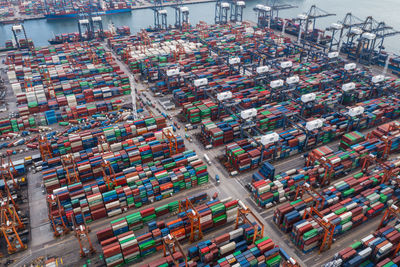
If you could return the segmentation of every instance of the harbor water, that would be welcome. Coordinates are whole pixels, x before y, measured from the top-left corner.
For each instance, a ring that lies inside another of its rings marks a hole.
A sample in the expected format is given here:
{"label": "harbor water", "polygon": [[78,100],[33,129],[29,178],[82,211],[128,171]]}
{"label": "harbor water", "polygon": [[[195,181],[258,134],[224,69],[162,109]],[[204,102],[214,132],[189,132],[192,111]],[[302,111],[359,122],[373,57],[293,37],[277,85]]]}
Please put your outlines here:
{"label": "harbor water", "polygon": [[[397,0],[326,0],[322,1],[314,0],[290,0],[285,1],[276,1],[280,3],[286,3],[298,6],[298,8],[280,11],[279,16],[287,18],[291,18],[295,17],[299,14],[307,11],[311,5],[315,4],[320,8],[330,13],[334,13],[337,15],[317,20],[317,26],[322,29],[334,22],[336,22],[343,19],[346,13],[350,12],[361,19],[364,19],[368,16],[372,16],[378,21],[385,21],[388,25],[400,30],[400,18],[398,15],[400,11],[400,6]],[[74,32],[78,31],[76,19],[69,19],[48,21],[44,19],[24,21],[24,24],[28,38],[32,39],[36,46],[43,46],[48,45],[47,40],[51,38],[56,34]],[[108,23],[112,22],[117,26],[127,25],[131,28],[131,32],[134,33],[144,28],[147,28],[153,25],[153,11],[150,9],[133,10],[131,13],[122,13],[113,15],[103,16],[104,27],[107,28]],[[189,18],[191,24],[195,24],[200,21],[204,21],[208,23],[213,23],[214,17],[215,2],[207,2],[209,3],[194,4],[188,5],[190,11]],[[256,14],[253,8],[258,4],[265,4],[266,1],[247,0],[244,12],[244,20],[256,21]],[[400,50],[398,45],[400,41],[400,35],[387,38],[385,45],[386,50],[400,54]],[[5,41],[12,38],[11,25],[0,25],[0,46],[4,46]],[[167,7],[168,15],[168,24],[174,24],[174,9]]]}

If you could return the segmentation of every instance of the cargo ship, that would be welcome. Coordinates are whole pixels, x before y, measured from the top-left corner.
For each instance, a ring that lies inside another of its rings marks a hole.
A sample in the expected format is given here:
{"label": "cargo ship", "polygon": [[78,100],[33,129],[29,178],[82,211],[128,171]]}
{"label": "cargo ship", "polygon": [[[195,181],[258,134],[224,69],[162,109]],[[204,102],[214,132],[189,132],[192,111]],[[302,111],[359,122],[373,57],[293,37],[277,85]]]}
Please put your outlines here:
{"label": "cargo ship", "polygon": [[66,42],[70,43],[71,42],[75,42],[80,40],[79,35],[79,33],[75,32],[73,33],[65,33],[53,36],[55,37],[53,38],[48,40],[49,43],[53,45],[57,44],[61,44]]}
{"label": "cargo ship", "polygon": [[[45,18],[48,20],[67,19],[76,18],[79,16],[79,12],[75,10],[72,10],[68,11],[62,11],[55,13],[49,13],[45,15]],[[113,9],[101,11],[98,11],[91,14],[99,16],[108,15],[122,13],[130,12],[132,10],[129,8],[124,8],[120,9]]]}
{"label": "cargo ship", "polygon": [[[277,17],[271,20],[271,28],[278,31],[282,31],[283,30],[283,26],[285,23],[285,33],[292,35],[297,37],[299,34],[299,29],[300,25],[293,20],[289,19],[285,19]],[[325,30],[315,29],[314,30],[310,30],[307,34],[308,36],[308,40],[324,45],[330,42],[331,38],[331,36],[325,35]],[[304,31],[302,34],[302,38],[304,38]]]}
{"label": "cargo ship", "polygon": [[[53,38],[48,40],[49,43],[53,45],[58,44],[69,43],[81,41],[81,39],[78,32],[74,32],[72,33],[65,33],[54,35],[54,37]],[[127,26],[123,26],[115,28],[113,23],[111,23],[108,30],[104,30],[104,36],[102,37],[122,36],[126,36],[130,35],[130,28]],[[102,36],[100,32],[96,31],[94,35],[96,39],[97,38],[101,38]],[[83,34],[83,39],[87,40],[87,33]]]}

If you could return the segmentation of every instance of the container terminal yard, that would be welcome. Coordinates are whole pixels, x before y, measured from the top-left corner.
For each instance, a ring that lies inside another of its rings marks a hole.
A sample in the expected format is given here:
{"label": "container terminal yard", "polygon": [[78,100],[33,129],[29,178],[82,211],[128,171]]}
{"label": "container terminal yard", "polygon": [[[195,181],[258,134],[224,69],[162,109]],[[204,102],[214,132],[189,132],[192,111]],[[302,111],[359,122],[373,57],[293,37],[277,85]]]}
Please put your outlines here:
{"label": "container terminal yard", "polygon": [[162,5],[154,4],[154,25],[133,35],[128,29],[104,33],[101,17],[94,13],[78,21],[79,38],[44,47],[35,47],[21,23],[12,26],[17,48],[0,55],[0,156],[1,162],[0,249],[2,266],[398,266],[400,262],[399,186],[400,158],[400,81],[397,77],[396,57],[382,48],[385,39],[399,33],[394,28],[371,17],[356,21],[351,13],[330,28],[330,35],[318,29],[318,20],[333,14],[313,6],[305,13],[290,21],[279,19],[277,13],[292,5],[256,6],[256,23],[241,20],[245,4],[240,1],[228,3],[216,1],[215,24],[189,24],[189,12],[182,3],[176,5],[176,25],[168,29]]}

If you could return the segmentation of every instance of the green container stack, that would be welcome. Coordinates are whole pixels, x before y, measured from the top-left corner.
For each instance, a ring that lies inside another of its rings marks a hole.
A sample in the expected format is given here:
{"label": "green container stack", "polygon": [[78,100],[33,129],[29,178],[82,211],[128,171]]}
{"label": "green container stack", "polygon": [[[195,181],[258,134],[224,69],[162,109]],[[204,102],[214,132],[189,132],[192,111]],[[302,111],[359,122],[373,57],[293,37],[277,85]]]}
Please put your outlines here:
{"label": "green container stack", "polygon": [[128,215],[125,217],[128,224],[129,229],[135,230],[139,230],[139,229],[143,228],[144,224],[143,223],[142,217],[140,213],[141,212],[138,212]]}

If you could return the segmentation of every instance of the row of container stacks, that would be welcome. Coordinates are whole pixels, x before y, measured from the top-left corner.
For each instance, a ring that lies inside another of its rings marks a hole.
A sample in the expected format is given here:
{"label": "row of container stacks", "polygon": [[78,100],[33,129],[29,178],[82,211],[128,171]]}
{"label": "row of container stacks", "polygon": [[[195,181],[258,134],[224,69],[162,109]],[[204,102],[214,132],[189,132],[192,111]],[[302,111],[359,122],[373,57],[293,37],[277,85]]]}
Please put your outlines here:
{"label": "row of container stacks", "polygon": [[[184,49],[180,49],[178,58],[174,52],[169,57],[165,57],[165,47],[180,45],[184,46],[193,41],[198,42],[200,34],[197,32],[201,31],[205,35],[209,35],[215,38],[223,37],[225,34],[227,37],[234,32],[223,26],[216,26],[214,25],[209,27],[214,30],[201,30],[198,28],[193,28],[189,29],[184,33],[174,30],[164,33],[155,34],[151,33],[149,37],[151,43],[150,48],[146,47],[143,49],[143,44],[137,41],[142,37],[133,36],[126,38],[115,39],[111,41],[111,45],[115,51],[121,55],[125,55],[124,57],[129,64],[133,65],[132,72],[139,72],[141,68],[146,68],[145,76],[152,80],[163,79],[155,85],[162,91],[175,89],[178,87],[176,79],[171,78],[166,75],[159,75],[160,68],[167,69],[178,69],[186,72],[195,69],[202,68],[209,74],[209,66],[202,66],[208,64],[214,59],[210,58],[208,62],[200,61],[207,56],[208,52],[207,48],[201,48],[196,57],[191,56],[194,55],[184,47]],[[192,99],[177,93],[176,97],[180,98],[177,102],[181,103],[191,101]],[[234,27],[243,32],[247,29],[252,30],[250,27],[238,26]],[[144,64],[145,58],[142,56],[150,56],[154,56]],[[252,33],[248,33],[254,38],[260,38],[261,35],[256,36]],[[165,44],[169,39],[175,39],[175,41]],[[200,75],[194,71],[195,75],[205,77],[204,74]],[[179,60],[184,56],[186,60]],[[227,70],[226,64],[223,68]],[[215,41],[213,43],[209,45],[215,45]],[[180,61],[174,65],[172,63]],[[250,44],[249,40],[245,40]],[[161,52],[161,56],[157,55]],[[214,70],[218,71],[218,67]],[[127,45],[123,46],[124,42]],[[136,53],[131,51],[138,51]],[[191,65],[193,67],[187,67]],[[124,52],[124,47],[126,47]]]}
{"label": "row of container stacks", "polygon": [[[188,253],[189,256],[186,259],[188,262],[188,266],[210,266],[209,264],[214,263],[214,266],[226,266],[226,264],[231,264],[231,266],[249,266],[253,265],[260,266],[281,266],[282,256],[288,256],[284,251],[274,244],[274,243],[271,239],[267,237],[258,240],[253,244],[247,240],[251,239],[252,229],[250,225],[244,224],[237,229],[214,239],[201,242],[198,246],[189,248]],[[176,266],[174,261],[180,262],[180,264],[184,264],[185,260],[184,256],[179,252],[175,252],[173,255],[160,258],[147,264],[141,265],[142,267],[165,266]]]}
{"label": "row of container stacks", "polygon": [[320,199],[323,203],[319,209],[324,218],[314,217],[310,217],[306,210],[315,205],[314,200],[309,198],[304,200],[300,199],[279,207],[275,210],[274,217],[274,221],[280,228],[283,232],[290,232],[290,237],[294,244],[300,248],[305,253],[309,252],[321,245],[324,234],[324,229],[318,224],[318,220],[327,220],[334,228],[334,236],[338,236],[349,231],[382,213],[382,211],[393,203],[397,201],[400,194],[400,189],[396,186],[380,184],[380,176],[384,175],[383,171],[376,174],[369,176],[360,175],[349,178],[342,182],[336,184],[332,187],[324,190],[322,195],[324,199]]}
{"label": "row of container stacks", "polygon": [[[169,141],[161,138],[158,140],[154,137],[145,140],[143,136],[139,136],[122,142],[113,144],[113,148],[115,152],[111,151],[102,152],[101,147],[94,147],[75,153],[72,158],[73,162],[73,168],[69,167],[72,171],[77,173],[80,181],[84,182],[92,180],[103,175],[102,163],[109,162],[114,172],[117,173],[124,171],[130,167],[134,167],[138,165],[155,165],[155,163],[163,166],[168,169],[178,166],[187,164],[187,158],[184,156],[192,153],[185,152],[184,140],[178,136],[172,143],[176,144],[177,150],[175,148],[171,151],[169,147]],[[64,156],[50,158],[49,160],[43,163],[43,180],[48,193],[66,183],[67,168],[63,164]],[[186,154],[176,154],[182,152]],[[109,176],[109,170],[107,170]]]}
{"label": "row of container stacks", "polygon": [[[245,224],[241,225],[237,229],[219,236],[211,240],[203,241],[195,246],[189,248],[187,252],[187,260],[188,266],[194,267],[199,266],[235,266],[233,267],[246,266],[277,267],[290,261],[293,263],[293,259],[281,248],[276,245],[273,240],[268,237],[258,238],[253,245],[254,225]],[[172,255],[155,260],[147,264],[142,265],[142,267],[165,266],[175,266],[173,260],[177,261],[181,264],[184,264],[185,258],[178,252]]]}
{"label": "row of container stacks", "polygon": [[203,101],[205,100],[201,101],[198,101],[190,103],[184,103],[182,109],[183,116],[187,119],[186,120],[192,124],[200,123],[201,121],[208,120],[214,120],[217,118],[218,112],[218,108],[217,104],[209,100]]}
{"label": "row of container stacks", "polygon": [[[286,201],[287,197],[294,193],[297,185],[300,185],[306,182],[312,185],[318,184],[323,185],[334,179],[343,175],[362,166],[367,156],[371,154],[378,157],[382,156],[387,146],[383,141],[373,136],[364,141],[365,139],[361,133],[357,132],[350,135],[360,137],[358,140],[363,142],[355,143],[345,150],[334,151],[326,146],[311,151],[307,160],[309,166],[298,169],[292,169],[275,175],[275,171],[272,165],[265,161],[259,171],[253,174],[253,179],[251,184],[252,192],[252,196],[258,205],[262,207],[267,207],[271,206],[273,202],[282,202]],[[322,164],[321,158],[325,158],[325,163]],[[396,152],[398,150],[391,150],[390,153]],[[347,142],[348,136],[344,138]],[[379,131],[378,129],[373,131]]]}
{"label": "row of container stacks", "polygon": [[375,266],[380,267],[399,266],[400,262],[400,256],[395,253],[400,241],[400,225],[393,226],[387,226],[380,229],[356,242],[350,246],[342,250],[334,256],[335,257],[325,264],[324,267],[337,267],[341,266],[345,267],[356,266]]}
{"label": "row of container stacks", "polygon": [[[137,208],[145,204],[161,200],[181,191],[204,184],[208,182],[208,174],[206,166],[193,151],[186,151],[173,155],[169,155],[169,150],[160,150],[167,146],[164,140],[147,143],[140,142],[130,146],[125,146],[125,150],[99,154],[88,159],[76,158],[85,156],[89,154],[76,153],[72,161],[76,162],[75,166],[69,165],[65,168],[61,165],[59,157],[50,159],[49,163],[58,166],[44,168],[43,173],[44,183],[49,194],[53,194],[60,200],[60,204],[65,212],[70,222],[71,220],[69,215],[74,214],[77,219],[95,220],[103,217],[116,215],[130,208]],[[74,166],[78,175],[80,182],[68,186],[66,168],[71,173]],[[110,169],[101,165],[104,158],[110,163],[110,167],[115,175],[110,175]],[[106,178],[110,180],[111,186]]]}
{"label": "row of container stacks", "polygon": [[[241,172],[259,167],[261,156],[263,150],[263,160],[274,159],[272,160],[283,159],[302,152],[308,149],[331,141],[352,130],[365,129],[384,123],[398,117],[398,108],[393,106],[388,109],[381,110],[379,106],[368,101],[369,106],[373,108],[375,113],[369,113],[374,116],[366,115],[364,122],[355,124],[345,116],[333,113],[326,116],[323,125],[320,129],[314,131],[313,136],[294,127],[290,129],[275,131],[279,136],[279,141],[266,145],[264,149],[252,140],[248,139],[243,139],[229,144],[225,146],[225,154],[228,165],[235,171]],[[213,124],[209,123],[213,135],[209,140],[208,144],[217,144],[222,143],[225,139],[229,140],[233,130],[233,137],[241,135],[239,127],[233,129],[228,125],[224,128],[225,132],[218,131],[218,128],[212,128]],[[388,110],[388,117],[384,116],[383,110]],[[392,141],[394,147],[398,146],[398,143]],[[229,125],[236,126],[232,121]],[[392,138],[399,139],[394,134]],[[374,114],[379,113],[379,118]],[[376,103],[382,103],[381,99]],[[393,113],[394,108],[397,110]],[[204,125],[202,128],[207,129]],[[201,131],[206,133],[206,130]]]}
{"label": "row of container stacks", "polygon": [[[191,223],[187,214],[192,210],[182,211],[177,214],[177,219],[168,218],[168,221],[160,220],[160,217],[171,213],[170,206],[174,207],[172,211],[178,211],[179,202],[172,202],[170,204],[156,208],[152,207],[111,222],[111,226],[96,233],[101,244],[107,266],[114,266],[123,262],[127,263],[140,260],[154,253],[163,249],[162,239],[170,234],[174,236],[179,240],[189,239],[191,232]],[[226,224],[231,223],[236,219],[238,201],[226,199],[221,201],[217,200],[210,201],[204,204],[199,203],[205,199],[204,195],[195,198],[192,204],[196,205],[195,209],[200,215],[201,232],[207,232],[212,230],[216,227],[222,226],[226,227]],[[146,224],[148,227],[148,231],[140,235],[135,235],[135,231],[144,227]]]}
{"label": "row of container stacks", "polygon": [[[338,102],[342,104],[349,105],[370,99],[372,97],[377,96],[377,92],[371,89],[371,85],[362,81],[353,80],[355,89],[350,95],[343,92],[342,86],[346,81],[346,77],[340,67],[335,71],[320,69],[320,73],[313,73],[308,68],[311,63],[299,63],[293,62],[293,75],[298,75],[299,83],[292,92],[287,92],[284,96],[269,85],[260,85],[254,81],[254,77],[248,77],[233,73],[217,60],[209,59],[207,65],[213,63],[217,65],[197,69],[184,74],[195,75],[200,78],[207,78],[208,84],[206,85],[217,92],[232,91],[232,98],[236,100],[241,108],[259,107],[272,101],[281,101],[285,99],[292,99],[298,104],[302,104],[301,95],[311,93],[315,93],[315,100],[313,105],[309,105],[300,112],[303,116],[308,117],[314,114],[323,114],[327,107],[332,109],[334,104]],[[180,105],[185,102],[198,100],[208,98],[204,91],[198,89],[190,83],[186,82],[185,85],[173,91],[173,96],[176,104]],[[400,86],[398,80],[389,79],[385,81],[396,89]],[[271,77],[271,80],[280,78],[280,73],[276,71],[275,77]],[[369,78],[366,73],[359,73],[367,79]],[[282,61],[294,59],[281,58]],[[303,70],[301,71],[296,71],[296,67]],[[272,72],[271,76],[275,76]]]}
{"label": "row of container stacks", "polygon": [[[333,112],[327,113],[321,116],[325,120],[322,129],[326,134],[319,133],[318,140],[320,142],[326,142],[333,138],[341,135],[345,132],[350,130],[363,129],[371,127],[377,124],[382,124],[385,120],[398,118],[399,114],[398,104],[399,100],[396,98],[383,98],[379,99],[368,100],[357,104],[357,106],[362,106],[366,112],[359,118],[353,119],[347,115],[347,110],[342,110],[339,112]],[[305,134],[289,124],[285,118],[285,115],[288,116],[294,112],[298,113],[301,109],[299,104],[288,101],[284,102],[263,105],[263,107],[257,109],[256,123],[258,128],[266,132],[275,130],[290,125],[295,134],[299,131],[298,135]],[[207,139],[213,138],[215,132],[206,131],[201,131],[202,135]],[[241,122],[237,118],[231,117],[228,119],[223,117],[223,121],[231,121],[239,123]],[[223,132],[230,130],[223,127],[217,129]],[[305,136],[298,141],[306,141]],[[313,145],[312,140],[309,141],[308,146]],[[299,123],[304,127],[304,123]],[[237,129],[235,133],[240,133]],[[291,143],[291,147],[296,146]],[[202,124],[208,123],[207,121]]]}
{"label": "row of container stacks", "polygon": [[123,101],[114,99],[115,100],[96,102],[98,103],[91,103],[86,105],[82,105],[77,108],[70,109],[68,108],[64,111],[58,111],[50,110],[40,113],[22,116],[18,118],[8,119],[0,119],[0,134],[3,134],[13,132],[17,132],[32,129],[38,129],[39,126],[44,126],[53,124],[58,122],[61,123],[67,123],[70,121],[83,119],[87,116],[98,116],[94,114],[102,114],[106,113],[110,114],[115,112],[121,109],[123,105]]}
{"label": "row of container stacks", "polygon": [[[99,112],[105,112],[112,109],[104,107],[106,102],[96,104],[88,104],[94,102],[107,100],[111,98],[129,94],[131,90],[128,77],[124,72],[120,70],[118,65],[99,43],[93,42],[89,43],[74,43],[67,46],[61,45],[37,49],[35,55],[24,52],[14,52],[8,56],[7,61],[9,68],[7,75],[16,96],[20,115],[26,115],[48,111],[62,110],[66,108],[66,113],[87,114],[93,114]],[[55,123],[52,119],[47,123]]]}
{"label": "row of container stacks", "polygon": [[[255,34],[254,29],[247,25],[235,26],[231,28],[227,28],[223,26],[207,25],[200,25],[199,27],[190,29],[185,33],[173,31],[159,34],[150,34],[151,49],[158,47],[166,40],[172,36],[179,41],[184,42],[187,40],[193,41],[193,37],[192,33],[196,32],[197,40],[206,44],[221,57],[228,55],[238,55],[242,62],[252,61],[254,59],[249,59],[250,51],[275,46],[279,46],[282,40],[271,33],[267,34]],[[355,75],[350,77],[343,74],[346,72],[339,68],[335,71],[328,71],[319,76],[319,75],[300,77],[300,92],[314,88],[323,90],[324,94],[318,94],[317,100],[321,103],[328,102],[341,97],[342,93],[340,85],[359,75],[368,77],[364,72],[357,70],[353,71]],[[149,63],[144,63],[139,60],[135,61],[136,71],[144,68],[144,72],[152,73],[150,78],[162,80],[158,85],[162,91],[167,87],[174,89],[176,84],[180,82],[180,78],[171,78],[170,75],[160,75],[160,65],[157,58]],[[243,81],[244,77],[237,76],[233,76],[227,79],[227,82],[218,82],[217,77],[221,79],[225,78],[226,72],[221,72],[216,76],[209,68],[207,68],[201,72],[195,71],[190,71],[190,74],[196,75],[197,78],[207,78],[210,86],[223,91],[236,87],[235,85],[238,80],[241,85],[246,84]],[[193,86],[186,84],[187,88],[183,87],[174,93],[176,102],[181,103],[201,99],[206,95],[201,91],[195,90]],[[113,40],[117,45],[114,49],[122,55],[127,54],[126,58],[130,57],[131,48],[127,49],[123,52],[123,45],[130,47],[134,50],[142,50],[142,44],[138,41],[143,37],[137,36],[128,38]],[[354,101],[360,101],[370,97],[373,90],[366,90],[365,86],[369,87],[369,82],[355,80],[356,86],[356,94],[349,94],[344,96],[344,103],[350,103]],[[324,71],[323,62],[301,63],[292,67],[294,73],[301,75]],[[285,43],[285,48],[277,50],[284,52],[273,56],[282,57],[299,53],[299,51]],[[175,63],[171,56],[171,60],[166,63],[161,66],[164,70],[173,69],[182,72],[183,65]],[[337,94],[331,94],[325,85],[337,82]],[[272,70],[271,77],[279,77],[279,71]],[[226,66],[221,64],[217,59],[218,69],[222,66],[225,70]],[[297,57],[287,58],[293,62],[298,61]],[[247,78],[248,85],[254,82],[248,79]],[[273,40],[268,46],[264,43]],[[163,52],[162,48],[155,52]],[[321,110],[321,106],[315,108]],[[216,88],[221,85],[223,88]],[[188,53],[181,51],[185,55]],[[241,47],[240,51],[236,48]],[[262,32],[262,29],[256,29]],[[253,51],[257,55],[257,51]],[[163,62],[167,62],[165,58]],[[186,70],[184,74],[188,74]],[[246,36],[249,38],[242,38]]]}
{"label": "row of container stacks", "polygon": [[153,138],[155,137],[158,140],[163,138],[161,129],[163,129],[167,126],[165,117],[161,116],[155,116],[142,119],[136,120],[131,123],[127,123],[122,125],[113,125],[93,130],[82,131],[78,133],[70,134],[68,136],[50,140],[49,146],[53,156],[58,156],[67,154],[71,152],[73,153],[92,148],[98,147],[101,142],[100,138],[104,137],[108,145],[102,149],[106,150],[117,151],[120,146],[117,143],[139,136],[143,136],[144,139]]}

